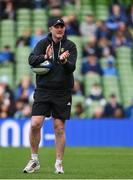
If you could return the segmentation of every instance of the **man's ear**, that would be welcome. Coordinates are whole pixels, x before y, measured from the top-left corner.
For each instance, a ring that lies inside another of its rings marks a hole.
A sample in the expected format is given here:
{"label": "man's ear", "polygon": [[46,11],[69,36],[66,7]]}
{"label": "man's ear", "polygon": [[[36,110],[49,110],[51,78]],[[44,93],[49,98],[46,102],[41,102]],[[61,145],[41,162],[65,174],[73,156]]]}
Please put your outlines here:
{"label": "man's ear", "polygon": [[49,32],[51,32],[52,28],[53,27],[49,27]]}

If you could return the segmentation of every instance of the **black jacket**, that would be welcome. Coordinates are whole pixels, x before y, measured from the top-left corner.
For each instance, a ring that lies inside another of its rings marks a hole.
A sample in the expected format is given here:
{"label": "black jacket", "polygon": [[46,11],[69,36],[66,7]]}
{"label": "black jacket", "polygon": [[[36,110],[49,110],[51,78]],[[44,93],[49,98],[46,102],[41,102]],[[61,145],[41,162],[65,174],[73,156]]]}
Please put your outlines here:
{"label": "black jacket", "polygon": [[[61,44],[60,43],[56,43],[56,44],[52,41],[52,37],[50,33],[46,38],[41,40],[36,46],[31,54],[30,53],[29,59],[29,63],[31,66],[35,66],[45,61],[44,56],[47,46],[53,42],[53,43],[55,58],[50,59],[50,60],[53,64],[53,68],[48,74],[42,75],[36,75],[36,80],[37,88],[41,88],[55,90],[71,90],[73,86],[74,82],[73,73],[75,69],[76,65],[77,54],[77,50],[75,44],[71,41],[67,39],[66,40],[66,36],[64,36],[61,42]],[[70,55],[66,64],[59,64],[58,61],[58,51],[60,54],[62,53],[67,50],[68,50],[70,54]],[[59,52],[59,48],[60,49],[61,52]],[[61,48],[58,47],[61,45]]]}

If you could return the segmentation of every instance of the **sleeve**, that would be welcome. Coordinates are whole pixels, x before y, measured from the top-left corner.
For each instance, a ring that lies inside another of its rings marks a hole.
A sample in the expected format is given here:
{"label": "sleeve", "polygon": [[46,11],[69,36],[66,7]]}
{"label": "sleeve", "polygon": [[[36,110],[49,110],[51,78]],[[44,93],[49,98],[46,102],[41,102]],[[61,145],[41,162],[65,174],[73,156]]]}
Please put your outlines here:
{"label": "sleeve", "polygon": [[63,65],[64,68],[67,73],[71,73],[74,72],[74,71],[76,67],[77,53],[77,49],[75,44],[73,43],[71,47],[70,45],[71,49],[70,47],[69,50],[70,55],[66,63],[66,64]]}
{"label": "sleeve", "polygon": [[46,40],[42,40],[38,42],[34,49],[29,56],[28,60],[30,65],[33,66],[35,66],[39,64],[44,62],[45,61],[44,54],[45,50],[44,45],[45,47],[44,43],[46,43],[44,41]]}

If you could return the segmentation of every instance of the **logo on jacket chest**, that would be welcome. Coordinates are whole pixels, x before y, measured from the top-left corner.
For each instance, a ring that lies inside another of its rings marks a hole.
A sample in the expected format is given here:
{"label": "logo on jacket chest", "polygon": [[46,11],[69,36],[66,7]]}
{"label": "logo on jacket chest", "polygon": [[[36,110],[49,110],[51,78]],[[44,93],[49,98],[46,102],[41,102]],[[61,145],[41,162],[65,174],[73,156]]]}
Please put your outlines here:
{"label": "logo on jacket chest", "polygon": [[64,48],[61,48],[61,51],[59,52],[63,53],[65,51]]}

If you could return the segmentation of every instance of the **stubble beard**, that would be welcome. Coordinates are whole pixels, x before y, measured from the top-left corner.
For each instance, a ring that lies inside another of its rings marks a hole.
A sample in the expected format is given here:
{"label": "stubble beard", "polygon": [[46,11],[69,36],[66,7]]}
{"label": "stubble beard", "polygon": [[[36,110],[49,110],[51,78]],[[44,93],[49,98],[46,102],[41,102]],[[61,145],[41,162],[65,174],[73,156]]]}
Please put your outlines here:
{"label": "stubble beard", "polygon": [[59,40],[61,40],[62,39],[64,34],[59,35],[61,34],[57,34],[56,38]]}

